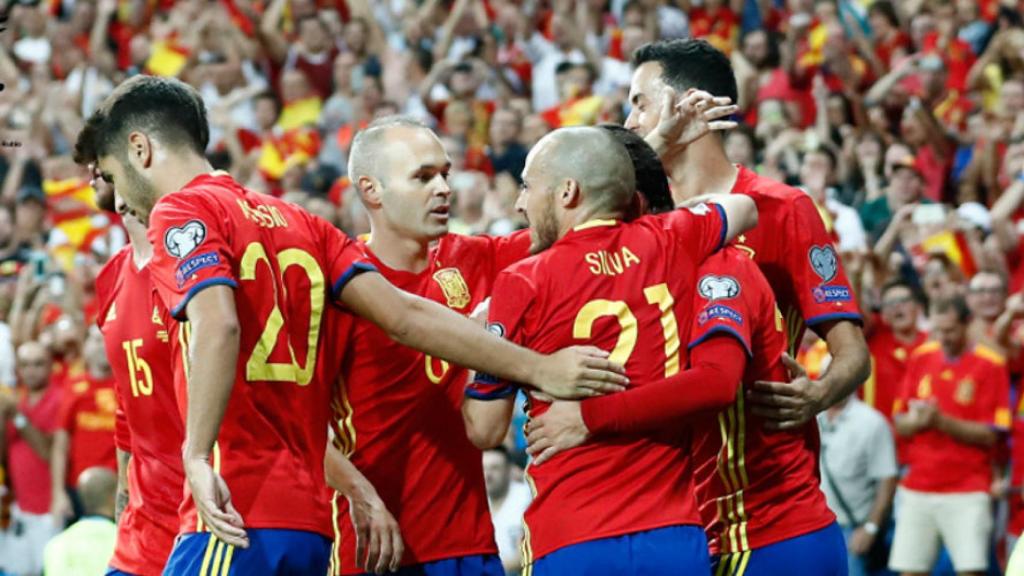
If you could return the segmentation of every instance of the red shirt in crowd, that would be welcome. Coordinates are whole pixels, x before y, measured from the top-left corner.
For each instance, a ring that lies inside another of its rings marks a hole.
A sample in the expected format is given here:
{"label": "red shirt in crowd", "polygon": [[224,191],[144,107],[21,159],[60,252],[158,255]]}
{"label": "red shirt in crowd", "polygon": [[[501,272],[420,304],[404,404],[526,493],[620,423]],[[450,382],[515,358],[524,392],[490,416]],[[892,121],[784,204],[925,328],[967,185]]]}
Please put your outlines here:
{"label": "red shirt in crowd", "polygon": [[[405,546],[403,566],[468,555],[496,553],[479,450],[467,439],[460,410],[468,371],[394,342],[387,334],[367,320],[346,315],[340,341],[349,344],[343,354],[342,376],[334,423],[336,443],[374,487],[399,524]],[[430,253],[428,267],[418,273],[391,269],[367,249],[368,260],[396,287],[440,303],[467,316],[490,294],[496,276],[505,266],[529,256],[529,233],[525,231],[498,238],[445,235]],[[341,544],[334,550],[343,574],[364,573],[356,564],[354,530],[348,515],[348,500],[339,497],[337,525]]]}
{"label": "red shirt in crowd", "polygon": [[907,364],[911,353],[927,340],[927,334],[919,330],[911,342],[906,343],[896,337],[889,327],[879,323],[868,339],[868,345],[872,360],[872,371],[867,381],[858,390],[858,396],[867,404],[877,410],[891,422],[894,408],[907,368]]}
{"label": "red shirt in crowd", "polygon": [[790,354],[794,356],[802,338],[805,327],[836,320],[852,320],[860,323],[861,318],[852,290],[830,236],[812,199],[805,193],[740,166],[732,192],[750,196],[758,207],[759,225],[737,238],[734,244],[751,256],[772,287],[787,330]]}
{"label": "red shirt in crowd", "polygon": [[117,403],[113,377],[99,378],[87,374],[80,378],[71,381],[66,389],[61,412],[59,428],[67,432],[69,439],[69,447],[67,473],[65,483],[72,486],[76,485],[79,474],[86,469],[95,466],[102,466],[116,471],[117,467],[114,437]]}
{"label": "red shirt in crowd", "polygon": [[[33,514],[44,514],[49,513],[52,493],[49,458],[41,457],[18,432],[13,423],[8,421],[6,430],[8,470],[16,504],[22,512]],[[52,434],[58,428],[62,399],[62,390],[50,384],[36,403],[30,406],[26,397],[18,403],[18,411],[23,414],[32,426],[45,433]]]}
{"label": "red shirt in crowd", "polygon": [[[1002,432],[1010,429],[1009,382],[1005,361],[1000,354],[979,344],[956,358],[947,358],[938,342],[928,342],[912,353],[895,412],[906,413],[912,400],[927,400],[936,402],[940,412],[954,418],[989,424]],[[905,488],[927,492],[987,492],[991,489],[993,449],[959,442],[932,427],[909,438],[903,453],[910,470],[901,483]]]}
{"label": "red shirt in crowd", "polygon": [[701,265],[688,349],[718,333],[730,334],[741,342],[748,352],[749,359],[740,389],[733,404],[719,414],[704,418],[694,427],[697,499],[708,536],[712,554],[741,552],[762,547],[820,529],[836,520],[819,488],[818,455],[820,444],[816,422],[809,422],[796,431],[774,432],[765,428],[763,419],[752,413],[745,401],[745,387],[758,380],[785,381],[788,377],[780,358],[786,347],[786,333],[770,285],[746,254],[731,248],[712,256]]}
{"label": "red shirt in crowd", "polygon": [[1009,515],[1007,529],[1008,534],[1018,536],[1024,533],[1024,487],[1024,394],[1019,394],[1016,411],[1013,419],[1011,445],[1011,458],[1010,491],[1008,495]]}
{"label": "red shirt in crowd", "polygon": [[[161,298],[175,319],[186,320],[186,305],[195,294],[212,284],[233,287],[240,329],[239,364],[236,380],[210,461],[230,488],[233,504],[250,528],[300,529],[333,537],[331,514],[323,472],[331,396],[337,373],[337,358],[328,349],[328,339],[321,337],[321,324],[332,322],[330,301],[356,272],[372,269],[360,248],[339,230],[293,204],[247,190],[222,171],[196,177],[177,192],[161,197],[150,217],[149,236],[154,252],[149,272]],[[183,532],[203,530],[187,486],[181,514]],[[176,389],[184,397],[189,366],[176,373]],[[183,336],[183,361],[192,336],[186,326]],[[186,400],[179,396],[179,407],[186,408]]]}
{"label": "red shirt in crowd", "polygon": [[118,449],[131,454],[128,472],[129,500],[118,521],[117,543],[111,565],[122,572],[147,576],[161,574],[178,532],[178,508],[181,502],[184,479],[181,456],[184,428],[176,401],[173,371],[174,358],[180,351],[177,326],[158,297],[150,280],[148,268],[138,269],[134,261],[131,246],[126,246],[111,259],[98,275],[96,285],[101,304],[99,322],[116,384],[118,407],[115,440]]}
{"label": "red shirt in crowd", "polygon": [[[511,341],[546,354],[568,346],[588,344],[611,351],[610,360],[624,364],[633,387],[659,381],[686,364],[680,356],[680,334],[676,320],[688,321],[692,310],[698,265],[721,245],[725,232],[724,212],[716,205],[701,207],[641,218],[631,223],[597,220],[576,227],[544,252],[502,270],[495,283],[489,313],[489,329]],[[526,535],[524,564],[564,547],[588,541],[671,526],[702,524],[693,494],[692,438],[689,430],[672,429],[648,436],[627,436],[608,442],[595,440],[559,454],[540,467],[528,466],[527,474],[536,496],[525,514]],[[484,400],[508,397],[516,391],[513,384],[480,374],[466,392],[469,397]],[[534,418],[545,412],[551,404],[530,394],[529,415]]]}

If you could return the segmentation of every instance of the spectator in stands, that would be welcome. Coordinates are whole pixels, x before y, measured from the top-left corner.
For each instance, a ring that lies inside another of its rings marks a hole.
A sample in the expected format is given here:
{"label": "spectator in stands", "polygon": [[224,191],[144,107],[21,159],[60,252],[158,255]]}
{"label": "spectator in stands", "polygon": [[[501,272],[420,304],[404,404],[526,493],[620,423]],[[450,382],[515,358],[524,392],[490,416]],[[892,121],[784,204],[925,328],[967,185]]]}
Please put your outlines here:
{"label": "spectator in stands", "polygon": [[98,575],[106,572],[116,541],[117,527],[114,521],[115,499],[118,478],[114,472],[104,467],[92,467],[83,471],[77,481],[76,490],[82,501],[83,517],[47,543],[44,553],[44,569],[46,576],[76,576],[92,574]]}
{"label": "spectator in stands", "polygon": [[[102,335],[96,325],[90,328],[84,347],[86,371],[81,377],[70,380],[66,390],[59,423],[53,439],[50,468],[52,489],[51,510],[55,522],[62,526],[67,519],[79,517],[82,513],[81,503],[71,483],[86,469],[99,466],[113,470],[117,468],[114,435],[117,403],[113,375],[105,352]],[[155,321],[160,321],[158,315],[154,315]]]}
{"label": "spectator in stands", "polygon": [[926,341],[927,335],[919,326],[921,306],[913,288],[903,280],[893,280],[882,288],[880,296],[880,321],[872,322],[868,343],[872,358],[872,374],[859,391],[864,403],[880,412],[888,421],[892,419],[894,406],[902,385],[910,356],[916,348]]}
{"label": "spectator in stands", "polygon": [[21,576],[37,575],[41,573],[44,547],[51,537],[61,531],[49,515],[51,495],[49,461],[50,446],[58,421],[62,391],[50,384],[52,361],[48,350],[38,342],[28,342],[19,347],[17,353],[17,372],[25,393],[19,397],[8,391],[0,391],[0,453],[6,453],[14,499],[10,525],[0,536],[0,571]]}
{"label": "spectator in stands", "polygon": [[969,311],[961,297],[933,302],[930,308],[931,335],[935,340],[920,347],[912,354],[896,409],[895,424],[898,433],[907,440],[905,456],[909,470],[901,483],[894,541],[889,563],[889,569],[910,574],[927,574],[935,563],[941,543],[948,551],[958,573],[982,574],[988,569],[990,541],[993,529],[990,490],[992,483],[993,447],[1010,426],[1008,374],[1002,356],[983,345],[971,346],[967,338]]}
{"label": "spectator in stands", "polygon": [[966,299],[971,315],[971,322],[968,328],[968,339],[973,342],[984,344],[994,349],[1005,357],[1008,351],[1000,343],[996,333],[996,322],[1005,310],[1007,297],[1007,285],[1002,276],[997,272],[983,270],[974,275],[968,282]]}
{"label": "spectator in stands", "polygon": [[508,451],[503,445],[483,452],[483,467],[490,508],[499,552],[506,574],[511,575],[518,575],[523,566],[520,551],[520,545],[524,535],[522,516],[532,500],[529,489],[524,482],[512,479],[513,464]]}
{"label": "spectator in stands", "polygon": [[893,436],[887,421],[879,412],[866,405],[853,395],[817,417],[821,435],[821,486],[830,507],[835,513],[846,538],[849,549],[849,576],[865,576],[874,570],[883,568],[888,548],[884,545],[885,530],[897,484],[897,467]]}

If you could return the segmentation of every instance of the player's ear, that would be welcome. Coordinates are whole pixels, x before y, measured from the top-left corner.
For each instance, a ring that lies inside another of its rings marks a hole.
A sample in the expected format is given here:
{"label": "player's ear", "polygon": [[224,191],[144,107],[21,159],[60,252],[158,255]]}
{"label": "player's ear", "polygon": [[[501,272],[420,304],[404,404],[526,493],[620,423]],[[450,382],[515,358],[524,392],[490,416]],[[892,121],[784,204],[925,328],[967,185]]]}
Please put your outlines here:
{"label": "player's ear", "polygon": [[379,207],[381,203],[381,192],[379,183],[374,179],[368,176],[360,176],[356,182],[356,189],[365,205],[369,207]]}
{"label": "player's ear", "polygon": [[140,168],[147,168],[150,166],[153,154],[152,148],[153,144],[152,140],[145,134],[137,131],[133,131],[128,135],[129,145],[128,154],[130,162]]}
{"label": "player's ear", "polygon": [[573,208],[579,205],[582,199],[581,191],[578,182],[573,179],[566,179],[563,183],[560,194],[560,202],[563,208]]}

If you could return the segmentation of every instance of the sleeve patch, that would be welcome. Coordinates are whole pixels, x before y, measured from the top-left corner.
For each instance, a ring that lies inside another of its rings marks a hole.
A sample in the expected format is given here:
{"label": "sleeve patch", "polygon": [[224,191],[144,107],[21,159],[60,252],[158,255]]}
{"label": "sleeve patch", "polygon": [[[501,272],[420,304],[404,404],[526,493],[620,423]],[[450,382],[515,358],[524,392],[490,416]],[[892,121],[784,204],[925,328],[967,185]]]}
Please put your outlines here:
{"label": "sleeve patch", "polygon": [[851,291],[848,287],[839,285],[824,285],[812,288],[812,294],[815,302],[819,303],[847,302],[852,299]]}
{"label": "sleeve patch", "polygon": [[705,275],[701,278],[698,284],[698,290],[702,297],[710,301],[735,298],[740,294],[740,286],[736,279],[730,276]]}
{"label": "sleeve patch", "polygon": [[207,238],[207,230],[206,226],[202,221],[195,219],[189,221],[182,226],[169,228],[164,235],[164,246],[168,254],[179,259],[185,258],[195,250]]}
{"label": "sleeve patch", "polygon": [[220,260],[219,255],[215,252],[208,252],[191,257],[180,263],[177,268],[175,277],[179,289],[183,287],[192,277],[199,270],[210,267],[220,265]]}
{"label": "sleeve patch", "polygon": [[731,321],[738,325],[743,326],[743,320],[742,315],[731,307],[721,304],[714,304],[701,311],[698,316],[698,325],[702,326],[708,322],[715,319],[722,319]]}
{"label": "sleeve patch", "polygon": [[838,273],[838,259],[834,248],[830,245],[824,245],[822,246],[813,246],[809,249],[808,256],[813,270],[821,279],[823,283],[827,283],[835,278]]}

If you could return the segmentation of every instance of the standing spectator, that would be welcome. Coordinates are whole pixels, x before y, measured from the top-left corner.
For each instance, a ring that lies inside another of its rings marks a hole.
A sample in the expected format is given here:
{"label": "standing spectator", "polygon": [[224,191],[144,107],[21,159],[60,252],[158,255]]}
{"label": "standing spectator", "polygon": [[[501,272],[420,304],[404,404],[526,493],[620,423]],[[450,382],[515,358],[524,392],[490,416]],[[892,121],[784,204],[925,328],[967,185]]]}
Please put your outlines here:
{"label": "standing spectator", "polygon": [[980,271],[971,278],[968,284],[966,301],[970,311],[972,320],[968,328],[968,337],[970,341],[984,344],[994,349],[1005,357],[1008,351],[1001,345],[996,335],[996,322],[1005,310],[1007,295],[1007,286],[1005,281],[998,273],[991,271]]}
{"label": "standing spectator", "polygon": [[53,432],[57,425],[61,400],[61,389],[50,385],[52,362],[48,349],[38,342],[28,342],[20,346],[17,352],[17,371],[25,392],[20,399],[7,392],[0,392],[0,428],[3,432],[0,443],[0,452],[6,452],[15,502],[11,514],[11,523],[6,532],[0,533],[0,571],[22,576],[29,576],[41,573],[44,547],[49,539],[60,531],[49,516],[51,487],[48,459]]}
{"label": "standing spectator", "polygon": [[897,485],[897,467],[892,432],[885,418],[877,411],[852,396],[817,416],[822,441],[821,457],[822,489],[844,533],[849,549],[849,576],[864,576],[875,568],[871,563],[879,561],[877,556],[869,558],[869,554],[885,536],[884,530]]}
{"label": "standing spectator", "polygon": [[51,482],[52,492],[51,509],[55,521],[61,525],[69,517],[78,517],[81,513],[80,502],[71,483],[87,468],[101,466],[113,470],[117,468],[114,435],[117,403],[111,368],[107,359],[101,333],[94,324],[90,329],[83,351],[86,365],[86,373],[78,379],[72,380],[66,390],[59,423],[53,441],[51,456]]}
{"label": "standing spectator", "polygon": [[867,342],[872,358],[872,374],[857,393],[867,405],[877,410],[888,420],[892,420],[894,406],[907,370],[908,359],[915,349],[926,341],[928,335],[918,327],[921,307],[912,287],[902,280],[894,280],[881,289],[881,321],[875,323]]}
{"label": "standing spectator", "polygon": [[507,575],[518,575],[522,569],[520,547],[524,534],[522,518],[532,499],[528,486],[523,482],[512,478],[513,465],[508,451],[503,445],[483,452],[483,468],[490,510],[501,561]]}
{"label": "standing spectator", "polygon": [[49,542],[46,546],[44,554],[45,576],[72,576],[105,574],[115,546],[117,531],[114,516],[117,479],[115,472],[103,467],[91,467],[82,472],[78,479],[76,490],[82,501],[83,517]]}
{"label": "standing spectator", "polygon": [[495,111],[491,119],[489,133],[490,138],[488,150],[488,156],[495,175],[506,172],[514,177],[519,183],[521,173],[525,165],[525,161],[528,151],[519,141],[522,128],[522,118],[513,108],[503,108]]}
{"label": "standing spectator", "polygon": [[895,535],[889,568],[909,574],[927,574],[935,564],[940,544],[945,544],[957,573],[982,574],[988,569],[988,555],[993,526],[990,491],[993,477],[993,448],[1010,424],[1008,378],[1003,357],[981,345],[969,347],[967,338],[968,308],[961,297],[936,301],[930,308],[931,332],[936,341],[921,346],[912,355],[897,405],[895,423],[897,432],[908,440],[905,455],[909,469],[900,486]]}

